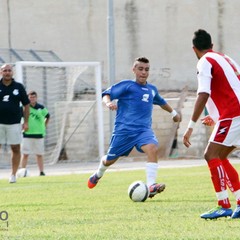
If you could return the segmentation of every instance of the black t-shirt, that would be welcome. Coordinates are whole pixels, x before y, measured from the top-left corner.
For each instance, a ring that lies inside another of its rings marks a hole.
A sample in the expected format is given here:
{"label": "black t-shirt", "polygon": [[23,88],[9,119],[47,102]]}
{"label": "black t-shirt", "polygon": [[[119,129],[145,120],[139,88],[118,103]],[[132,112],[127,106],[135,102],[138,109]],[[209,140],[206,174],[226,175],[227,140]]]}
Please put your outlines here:
{"label": "black t-shirt", "polygon": [[22,115],[22,110],[20,106],[20,103],[24,106],[30,103],[28,96],[24,87],[21,83],[17,82],[13,79],[12,83],[8,86],[5,86],[2,82],[2,78],[0,81],[0,124],[13,124],[20,123]]}

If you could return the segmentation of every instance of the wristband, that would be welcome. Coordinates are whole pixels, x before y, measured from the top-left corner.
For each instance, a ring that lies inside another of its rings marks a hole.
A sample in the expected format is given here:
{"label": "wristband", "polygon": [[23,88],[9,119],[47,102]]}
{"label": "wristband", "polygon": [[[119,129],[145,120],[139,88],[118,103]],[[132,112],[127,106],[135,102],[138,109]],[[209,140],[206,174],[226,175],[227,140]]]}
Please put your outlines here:
{"label": "wristband", "polygon": [[188,124],[188,128],[192,128],[192,130],[195,126],[196,122],[195,122],[191,120],[190,120]]}
{"label": "wristband", "polygon": [[173,118],[178,114],[176,110],[173,110],[170,114],[172,115],[172,119]]}

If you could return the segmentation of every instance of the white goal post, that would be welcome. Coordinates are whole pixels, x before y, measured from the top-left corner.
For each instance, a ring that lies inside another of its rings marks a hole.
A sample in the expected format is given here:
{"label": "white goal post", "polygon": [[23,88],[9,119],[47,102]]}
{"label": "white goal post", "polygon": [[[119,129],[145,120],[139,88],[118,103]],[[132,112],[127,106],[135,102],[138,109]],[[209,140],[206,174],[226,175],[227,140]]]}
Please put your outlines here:
{"label": "white goal post", "polygon": [[[15,79],[25,85],[26,91],[35,90],[38,94],[38,101],[47,107],[50,113],[50,120],[45,139],[45,147],[47,147],[46,158],[49,163],[56,163],[61,152],[71,137],[74,139],[70,145],[76,145],[76,150],[69,150],[69,154],[75,152],[81,148],[85,149],[91,161],[94,156],[90,156],[94,148],[98,149],[98,157],[104,156],[104,137],[103,118],[102,99],[101,95],[102,91],[102,70],[100,62],[45,62],[23,61],[15,62]],[[73,136],[81,123],[83,125],[82,130],[79,130],[79,138]],[[89,90],[94,99],[84,99]],[[79,153],[79,158],[83,157],[83,153]],[[87,144],[92,145],[88,150]],[[67,127],[71,130],[66,132]],[[88,114],[91,110],[91,116]],[[81,160],[79,159],[70,159],[73,160]],[[93,109],[95,105],[95,111]],[[94,141],[96,142],[94,147]]]}

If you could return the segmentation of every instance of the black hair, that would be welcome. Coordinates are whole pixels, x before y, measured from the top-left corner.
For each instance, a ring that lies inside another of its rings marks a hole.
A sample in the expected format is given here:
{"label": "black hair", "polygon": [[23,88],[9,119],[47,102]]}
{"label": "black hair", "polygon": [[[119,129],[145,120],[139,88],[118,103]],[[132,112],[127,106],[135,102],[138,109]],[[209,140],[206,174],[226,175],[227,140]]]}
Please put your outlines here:
{"label": "black hair", "polygon": [[27,94],[30,96],[34,96],[33,95],[37,96],[37,92],[35,91],[31,91]]}
{"label": "black hair", "polygon": [[194,36],[192,41],[194,48],[195,46],[198,50],[202,51],[203,50],[211,49],[212,47],[212,42],[211,35],[204,30],[203,29],[199,29],[199,30],[194,32]]}
{"label": "black hair", "polygon": [[138,62],[149,63],[149,60],[145,57],[139,57],[135,59],[135,63],[137,60]]}

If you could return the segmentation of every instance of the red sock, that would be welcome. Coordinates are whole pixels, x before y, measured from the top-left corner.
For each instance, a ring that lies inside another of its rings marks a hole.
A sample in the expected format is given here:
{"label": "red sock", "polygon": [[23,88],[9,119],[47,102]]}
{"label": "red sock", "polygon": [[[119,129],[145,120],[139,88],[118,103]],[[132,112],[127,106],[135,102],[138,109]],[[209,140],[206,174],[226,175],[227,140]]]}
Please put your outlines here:
{"label": "red sock", "polygon": [[[220,197],[222,198],[220,199],[218,199],[218,205],[222,206],[224,208],[230,208],[231,205],[230,204],[229,199],[227,195],[226,188],[226,174],[223,166],[220,159],[212,159],[208,161],[208,163],[209,169],[211,173],[211,177],[217,197],[219,197],[219,195],[224,195]],[[226,197],[223,197],[224,196]]]}
{"label": "red sock", "polygon": [[240,189],[240,184],[238,172],[236,170],[229,161],[228,159],[225,159],[221,161],[226,173],[227,173],[227,184],[232,193]]}

